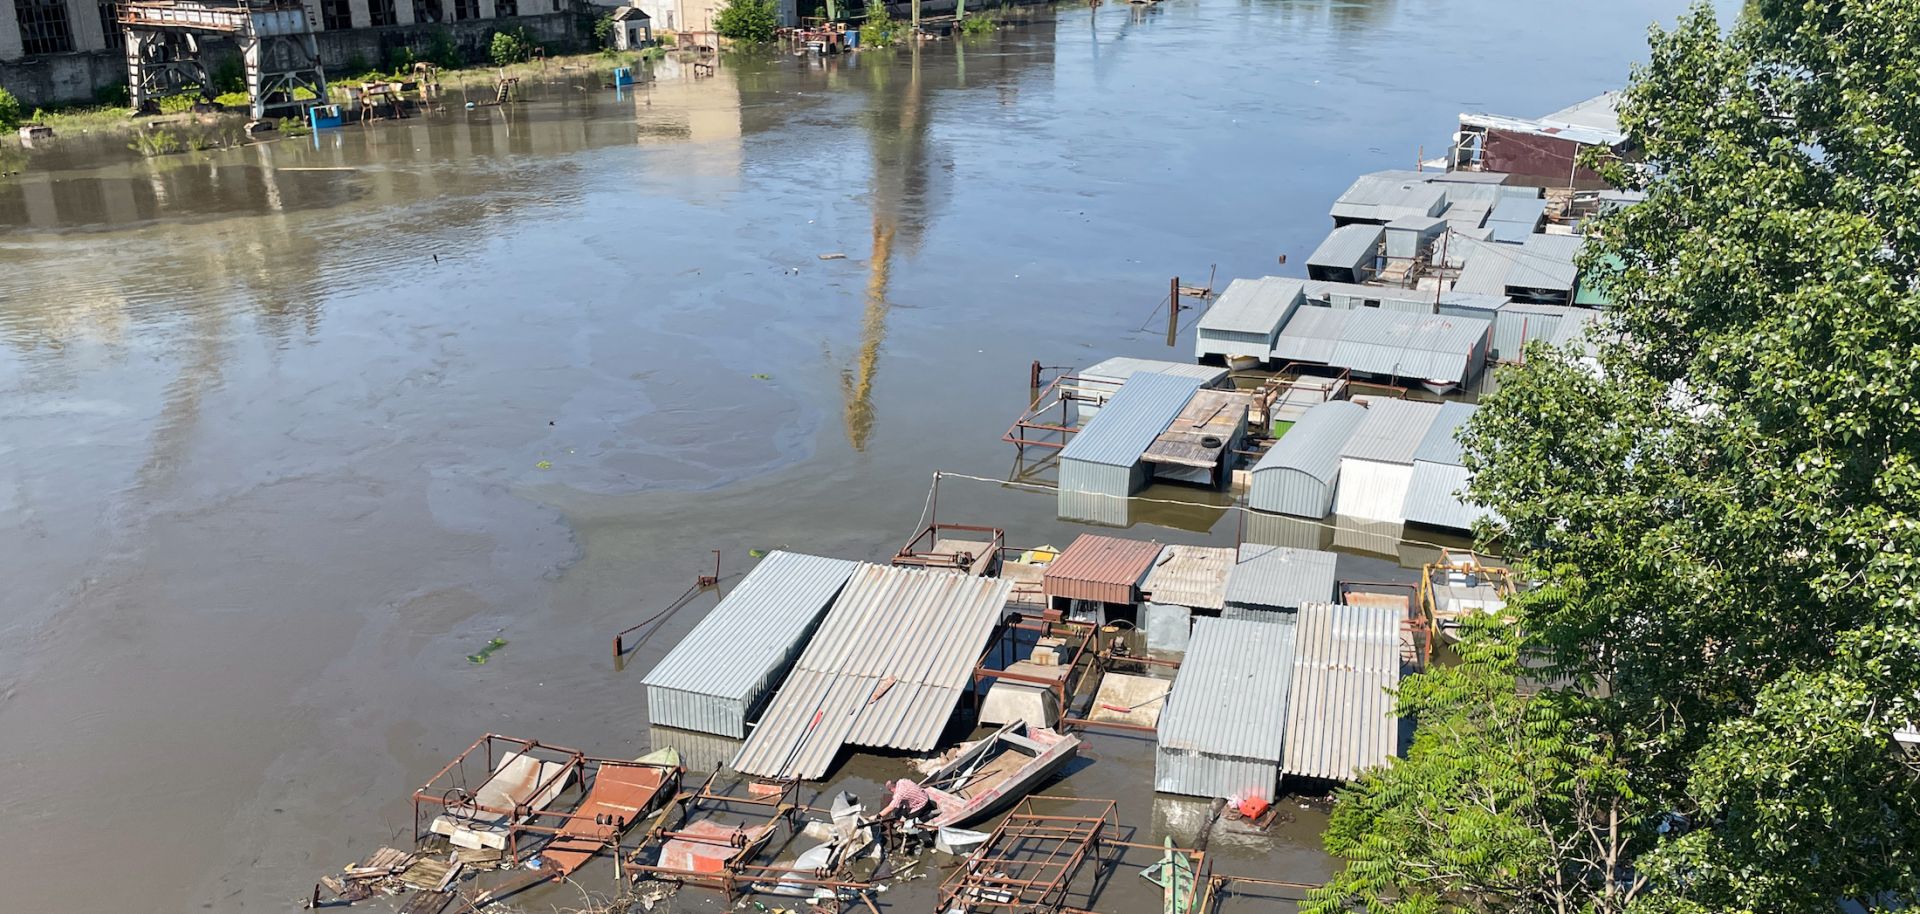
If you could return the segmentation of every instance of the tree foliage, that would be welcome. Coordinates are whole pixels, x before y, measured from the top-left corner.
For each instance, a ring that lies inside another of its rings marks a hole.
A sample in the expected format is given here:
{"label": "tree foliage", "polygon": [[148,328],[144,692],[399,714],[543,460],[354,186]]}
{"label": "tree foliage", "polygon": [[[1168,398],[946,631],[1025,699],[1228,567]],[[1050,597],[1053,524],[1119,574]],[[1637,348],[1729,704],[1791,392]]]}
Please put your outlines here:
{"label": "tree foliage", "polygon": [[492,37],[489,50],[491,59],[496,66],[504,66],[530,59],[533,48],[532,38],[525,28],[515,28],[495,32]]}
{"label": "tree foliage", "polygon": [[778,26],[777,12],[771,0],[730,0],[715,18],[715,30],[723,37],[736,41],[752,43],[770,42],[775,38]]}
{"label": "tree foliage", "polygon": [[1516,636],[1498,623],[1482,622],[1460,644],[1461,663],[1408,679],[1398,695],[1399,713],[1421,725],[1405,760],[1367,774],[1341,797],[1325,837],[1327,848],[1351,863],[1311,899],[1307,911],[1331,914],[1363,900],[1378,914],[1425,914],[1442,911],[1624,911],[1645,884],[1623,867],[1644,839],[1636,833],[1643,818],[1609,738],[1595,725],[1593,703],[1571,692],[1548,691],[1522,696]]}
{"label": "tree foliage", "polygon": [[[1828,912],[1842,899],[1879,912],[1920,905],[1920,768],[1895,750],[1891,731],[1920,716],[1920,254],[1920,6],[1905,0],[1759,1],[1726,33],[1704,7],[1652,36],[1650,57],[1625,90],[1620,113],[1640,161],[1598,163],[1611,181],[1646,197],[1593,226],[1582,266],[1614,302],[1600,330],[1598,372],[1540,348],[1502,377],[1464,434],[1475,499],[1498,509],[1500,546],[1527,576],[1552,585],[1516,599],[1512,612],[1556,675],[1597,696],[1590,726],[1606,735],[1638,812],[1637,835],[1653,823],[1674,826],[1631,845],[1631,872],[1650,881],[1635,909]],[[1432,849],[1374,829],[1365,819],[1343,849],[1377,838],[1398,873],[1433,864]],[[1407,898],[1418,886],[1395,876],[1360,899]],[[1454,898],[1498,897],[1496,885],[1467,882]],[[1363,783],[1354,808],[1381,801],[1379,788]]]}
{"label": "tree foliage", "polygon": [[21,118],[21,106],[17,98],[4,87],[0,87],[0,130],[11,130],[19,125]]}

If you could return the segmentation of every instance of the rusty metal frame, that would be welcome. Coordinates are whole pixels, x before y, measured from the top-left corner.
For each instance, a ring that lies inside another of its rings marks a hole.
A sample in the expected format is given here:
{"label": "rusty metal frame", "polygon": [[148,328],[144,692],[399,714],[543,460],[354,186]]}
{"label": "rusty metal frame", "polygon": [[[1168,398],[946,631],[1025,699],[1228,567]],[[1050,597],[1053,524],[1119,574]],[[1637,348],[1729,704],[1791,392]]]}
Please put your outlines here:
{"label": "rusty metal frame", "polygon": [[1440,634],[1444,620],[1440,618],[1433,586],[1435,575],[1454,572],[1482,575],[1492,584],[1503,599],[1510,599],[1516,590],[1511,569],[1481,564],[1477,554],[1468,551],[1464,561],[1456,561],[1452,551],[1442,549],[1439,561],[1423,565],[1417,592],[1417,614],[1421,619],[1427,642],[1426,653],[1422,665],[1431,659],[1432,641]]}
{"label": "rusty metal frame", "polygon": [[[694,792],[675,797],[660,813],[654,824],[637,847],[620,847],[618,853],[623,859],[623,871],[633,877],[673,882],[722,892],[729,903],[754,892],[757,885],[779,883],[829,889],[839,896],[873,891],[874,884],[831,878],[833,873],[754,862],[763,852],[776,852],[802,831],[797,822],[803,813],[819,814],[820,810],[797,802],[798,781],[756,782],[773,786],[778,792],[768,796],[738,796],[714,790],[717,770]],[[737,851],[724,861],[717,873],[638,862],[646,851],[661,851],[669,841],[680,838],[709,842],[713,836],[678,831],[698,816],[737,811],[733,807],[744,807],[749,813],[765,815],[758,824],[766,829],[760,837],[731,844]],[[783,822],[789,830],[786,838],[776,846],[772,839]],[[667,828],[667,816],[676,809],[681,812],[673,828]]]}
{"label": "rusty metal frame", "polygon": [[[1029,446],[1056,449],[1064,448],[1079,428],[1067,425],[1066,409],[1070,402],[1091,402],[1097,400],[1102,404],[1121,388],[1119,383],[1095,379],[1084,379],[1076,375],[1060,375],[1035,392],[1028,406],[1003,435],[1001,439],[1023,452]],[[1099,396],[1077,396],[1083,389],[1081,385],[1113,388]],[[1058,424],[1042,421],[1043,417],[1057,405],[1060,413]],[[1045,437],[1029,438],[1027,432],[1056,434],[1057,439]]]}
{"label": "rusty metal frame", "polygon": [[[448,803],[447,794],[455,789],[466,790],[466,764],[477,753],[483,753],[484,768],[476,786],[492,776],[496,765],[495,747],[509,747],[542,761],[556,761],[535,754],[539,752],[560,756],[562,767],[554,777],[584,792],[584,782],[590,757],[581,751],[489,732],[478,739],[430,778],[423,786],[412,793],[413,829],[417,848],[432,832],[423,832],[421,825],[423,807],[436,806],[449,811],[454,804]],[[520,860],[521,836],[552,838],[573,817],[573,813],[531,809],[525,806],[503,809],[467,802],[462,809],[508,816],[506,858]],[[541,780],[535,783],[533,792],[536,796],[552,785],[553,781]],[[545,824],[540,820],[558,820],[558,824]]]}
{"label": "rusty metal frame", "polygon": [[1110,800],[1038,796],[1025,799],[939,888],[936,911],[977,913],[1000,911],[1024,914],[1080,911],[1068,905],[1071,883],[1089,860],[1104,871],[1109,863],[1101,857],[1102,844],[1122,844],[1116,803]]}
{"label": "rusty metal frame", "polygon": [[[959,524],[944,524],[932,521],[897,552],[890,563],[895,566],[968,571],[980,557],[965,553],[940,553],[934,551],[941,532],[950,531],[988,535],[987,557],[988,565],[983,573],[990,577],[996,575],[1006,547],[1004,529],[995,527]],[[926,551],[917,551],[924,540]]]}
{"label": "rusty metal frame", "polygon": [[[1078,670],[1081,660],[1090,653],[1097,653],[1098,626],[1090,623],[1036,619],[1013,615],[999,623],[973,667],[969,688],[977,712],[982,696],[980,686],[988,680],[1003,680],[1041,687],[1054,693],[1064,714],[1077,687]],[[1020,632],[1032,632],[1037,637],[1066,637],[1071,654],[1061,658],[1061,666],[1069,668],[1068,676],[1058,680],[1007,672],[1004,667],[1016,661],[1014,650]],[[1000,655],[1001,669],[990,666],[996,653]]]}

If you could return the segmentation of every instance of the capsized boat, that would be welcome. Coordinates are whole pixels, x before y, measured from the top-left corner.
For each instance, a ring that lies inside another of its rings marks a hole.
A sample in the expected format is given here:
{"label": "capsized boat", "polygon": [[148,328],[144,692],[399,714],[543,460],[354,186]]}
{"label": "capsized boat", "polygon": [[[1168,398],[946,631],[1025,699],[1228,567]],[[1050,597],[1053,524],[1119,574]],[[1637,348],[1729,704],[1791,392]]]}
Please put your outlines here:
{"label": "capsized boat", "polygon": [[957,828],[984,820],[1042,785],[1074,757],[1081,742],[1078,737],[1015,720],[967,748],[931,773],[921,784],[940,811],[927,825],[934,828]]}

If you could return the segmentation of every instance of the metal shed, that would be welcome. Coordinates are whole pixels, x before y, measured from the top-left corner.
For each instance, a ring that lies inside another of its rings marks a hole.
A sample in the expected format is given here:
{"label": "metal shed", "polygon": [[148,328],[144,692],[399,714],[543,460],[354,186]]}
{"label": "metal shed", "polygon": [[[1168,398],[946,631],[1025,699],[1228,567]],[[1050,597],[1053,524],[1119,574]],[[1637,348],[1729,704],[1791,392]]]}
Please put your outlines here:
{"label": "metal shed", "polygon": [[1155,788],[1158,792],[1214,798],[1256,795],[1272,801],[1286,739],[1282,724],[1287,714],[1288,694],[1294,674],[1295,625],[1203,618],[1194,621],[1191,643],[1157,725]]}
{"label": "metal shed", "polygon": [[[1584,241],[1582,236],[1532,234],[1519,245],[1470,241],[1465,247],[1464,265],[1453,285],[1453,291],[1505,295],[1516,300],[1555,304],[1569,304],[1577,277],[1575,260]],[[1449,262],[1459,259],[1450,253]]]}
{"label": "metal shed", "polygon": [[1071,384],[1072,398],[1068,401],[1070,406],[1069,421],[1080,424],[1088,422],[1122,385],[1135,374],[1150,373],[1196,378],[1203,388],[1231,387],[1230,372],[1226,367],[1128,357],[1113,357],[1074,372],[1077,383]]}
{"label": "metal shed", "polygon": [[1146,373],[1132,375],[1090,421],[1059,452],[1058,490],[1061,497],[1074,492],[1122,499],[1148,483],[1152,469],[1141,460],[1143,454],[1184,408],[1201,382],[1198,378]]}
{"label": "metal shed", "polygon": [[760,561],[644,679],[651,724],[741,739],[748,721],[791,667],[806,640],[856,567],[855,562],[775,550]]}
{"label": "metal shed", "polygon": [[1492,324],[1485,319],[1445,315],[1418,315],[1372,309],[1353,310],[1327,364],[1356,372],[1428,383],[1439,389],[1464,385],[1476,378],[1485,364]]}
{"label": "metal shed", "polygon": [[1333,350],[1343,336],[1347,322],[1354,311],[1312,306],[1297,309],[1276,338],[1272,351],[1273,360],[1280,363],[1296,362],[1318,364],[1327,364],[1331,358]]}
{"label": "metal shed", "polygon": [[1353,283],[1363,282],[1378,274],[1384,230],[1381,226],[1369,224],[1351,224],[1335,228],[1307,259],[1307,269],[1310,280]]}
{"label": "metal shed", "polygon": [[1337,310],[1378,309],[1410,313],[1431,314],[1435,309],[1435,295],[1432,291],[1330,281],[1326,282],[1308,282],[1306,289],[1308,302]]}
{"label": "metal shed", "polygon": [[1246,435],[1249,412],[1253,399],[1250,394],[1227,390],[1203,389],[1195,391],[1181,411],[1144,451],[1141,458],[1148,465],[1153,478],[1218,487],[1226,481],[1232,455],[1240,446]]}
{"label": "metal shed", "polygon": [[1491,514],[1486,508],[1466,503],[1457,493],[1465,489],[1471,477],[1462,463],[1462,447],[1456,439],[1457,432],[1477,410],[1475,405],[1449,402],[1442,405],[1440,412],[1415,452],[1413,468],[1403,512],[1406,521],[1455,530],[1471,530],[1474,522]]}
{"label": "metal shed", "polygon": [[1350,401],[1333,401],[1313,406],[1288,429],[1252,469],[1247,503],[1251,508],[1313,519],[1323,518],[1330,512],[1338,482],[1341,450],[1368,413],[1367,409]]}
{"label": "metal shed", "polygon": [[855,570],[796,665],[735,758],[733,768],[758,777],[817,779],[827,772],[844,744],[922,753],[934,749],[1005,606],[1012,584],[1011,580],[864,564]]}
{"label": "metal shed", "polygon": [[1366,404],[1368,414],[1341,451],[1340,482],[1336,493],[1334,513],[1357,520],[1396,523],[1404,521],[1402,513],[1411,479],[1414,452],[1439,414],[1439,404],[1373,397]]}
{"label": "metal shed", "polygon": [[1442,217],[1420,216],[1405,216],[1387,223],[1385,229],[1385,256],[1391,259],[1401,260],[1419,257],[1429,250],[1448,228],[1448,220]]}
{"label": "metal shed", "polygon": [[1532,198],[1509,196],[1499,201],[1489,215],[1485,224],[1493,230],[1493,239],[1500,242],[1521,243],[1539,231],[1545,220],[1546,201],[1542,198]]}
{"label": "metal shed", "polygon": [[1439,216],[1446,207],[1446,190],[1428,181],[1433,176],[1411,171],[1382,171],[1361,176],[1337,198],[1329,212],[1336,226],[1363,223],[1382,225],[1405,216]]}
{"label": "metal shed", "polygon": [[1242,543],[1238,549],[1236,562],[1228,572],[1225,599],[1227,616],[1274,618],[1275,611],[1293,610],[1306,603],[1333,599],[1336,592],[1336,555],[1328,552],[1279,546]]}
{"label": "metal shed", "polygon": [[1228,359],[1235,356],[1267,359],[1278,331],[1302,301],[1303,280],[1270,276],[1259,279],[1234,279],[1198,322],[1195,336],[1196,358],[1202,361],[1212,355]]}
{"label": "metal shed", "polygon": [[1049,564],[1044,572],[1042,589],[1046,598],[1093,601],[1114,604],[1136,604],[1140,599],[1141,583],[1162,552],[1159,543],[1082,533]]}
{"label": "metal shed", "polygon": [[1281,771],[1286,775],[1338,781],[1354,780],[1364,768],[1380,765],[1399,752],[1400,725],[1391,692],[1400,681],[1399,627],[1402,616],[1392,609],[1319,603],[1300,607],[1293,673],[1287,710]]}

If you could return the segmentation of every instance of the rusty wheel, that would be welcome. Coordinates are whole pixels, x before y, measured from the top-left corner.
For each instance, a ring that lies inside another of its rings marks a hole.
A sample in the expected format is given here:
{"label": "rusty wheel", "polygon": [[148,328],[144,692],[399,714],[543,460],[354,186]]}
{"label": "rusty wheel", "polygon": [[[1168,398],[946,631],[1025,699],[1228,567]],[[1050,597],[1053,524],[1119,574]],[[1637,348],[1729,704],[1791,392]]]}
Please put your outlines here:
{"label": "rusty wheel", "polygon": [[444,792],[442,802],[448,816],[456,819],[471,820],[477,813],[476,803],[472,794],[463,787],[453,787]]}

